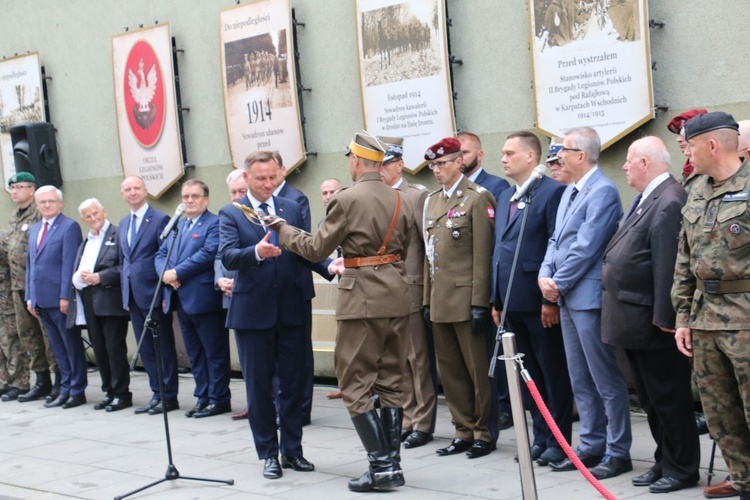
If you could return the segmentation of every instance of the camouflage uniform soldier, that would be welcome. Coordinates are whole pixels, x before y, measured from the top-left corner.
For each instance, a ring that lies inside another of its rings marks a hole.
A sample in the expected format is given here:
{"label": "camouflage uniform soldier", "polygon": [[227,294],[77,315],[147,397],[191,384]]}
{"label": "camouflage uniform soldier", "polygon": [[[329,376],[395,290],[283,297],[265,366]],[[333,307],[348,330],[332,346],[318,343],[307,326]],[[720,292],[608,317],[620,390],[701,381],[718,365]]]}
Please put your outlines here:
{"label": "camouflage uniform soldier", "polygon": [[677,313],[675,340],[680,351],[694,359],[695,377],[710,432],[720,449],[730,472],[733,485],[740,493],[741,499],[750,499],[750,429],[748,425],[750,402],[750,330],[746,319],[750,304],[750,163],[738,159],[738,125],[731,115],[719,111],[696,116],[685,124],[686,154],[700,176],[693,183],[687,203],[683,210],[683,228],[680,235],[672,295],[672,301]]}
{"label": "camouflage uniform soldier", "polygon": [[25,299],[25,281],[28,239],[28,229],[41,218],[34,204],[35,178],[31,173],[21,172],[11,177],[8,182],[12,199],[18,208],[11,216],[9,229],[2,239],[2,251],[6,254],[10,270],[12,294],[18,335],[22,348],[28,355],[29,369],[36,372],[36,382],[29,392],[18,395],[10,392],[2,396],[3,401],[9,401],[17,398],[21,402],[32,401],[49,395],[52,390],[50,369],[56,370],[57,366],[43,335],[39,321],[27,311]]}
{"label": "camouflage uniform soldier", "polygon": [[28,391],[29,385],[28,360],[20,345],[17,332],[14,307],[13,305],[10,272],[5,254],[0,251],[0,395],[5,395],[13,389],[20,393]]}

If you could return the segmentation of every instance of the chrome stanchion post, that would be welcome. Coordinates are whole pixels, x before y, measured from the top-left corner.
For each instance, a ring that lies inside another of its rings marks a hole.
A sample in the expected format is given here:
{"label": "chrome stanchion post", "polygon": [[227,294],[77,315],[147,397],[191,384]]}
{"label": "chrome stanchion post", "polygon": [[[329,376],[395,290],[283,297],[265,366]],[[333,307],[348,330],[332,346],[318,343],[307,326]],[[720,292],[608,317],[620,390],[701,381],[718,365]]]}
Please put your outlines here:
{"label": "chrome stanchion post", "polygon": [[537,500],[537,494],[533,464],[531,456],[528,431],[526,423],[524,406],[522,399],[518,366],[516,362],[519,356],[524,356],[516,354],[515,333],[507,332],[502,335],[504,355],[499,358],[504,360],[506,370],[514,427],[516,435],[519,469],[524,500]]}

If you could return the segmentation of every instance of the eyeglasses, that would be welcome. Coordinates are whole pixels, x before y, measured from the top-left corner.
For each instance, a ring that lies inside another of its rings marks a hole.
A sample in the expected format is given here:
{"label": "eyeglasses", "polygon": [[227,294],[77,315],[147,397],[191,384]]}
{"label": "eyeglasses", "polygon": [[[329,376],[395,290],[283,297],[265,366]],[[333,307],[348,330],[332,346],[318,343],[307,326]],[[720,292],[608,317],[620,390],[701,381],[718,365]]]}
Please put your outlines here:
{"label": "eyeglasses", "polygon": [[60,200],[39,200],[35,202],[38,205],[51,205],[61,203]]}
{"label": "eyeglasses", "polygon": [[564,146],[560,148],[561,153],[562,152],[568,151],[579,152],[583,152],[583,149],[573,148],[564,147]]}
{"label": "eyeglasses", "polygon": [[191,201],[195,201],[205,197],[205,195],[191,194],[189,195],[182,195],[182,200]]}
{"label": "eyeglasses", "polygon": [[440,161],[436,161],[429,164],[429,169],[432,170],[440,170],[444,168],[449,163],[456,161],[459,157],[457,156],[453,158],[448,160]]}

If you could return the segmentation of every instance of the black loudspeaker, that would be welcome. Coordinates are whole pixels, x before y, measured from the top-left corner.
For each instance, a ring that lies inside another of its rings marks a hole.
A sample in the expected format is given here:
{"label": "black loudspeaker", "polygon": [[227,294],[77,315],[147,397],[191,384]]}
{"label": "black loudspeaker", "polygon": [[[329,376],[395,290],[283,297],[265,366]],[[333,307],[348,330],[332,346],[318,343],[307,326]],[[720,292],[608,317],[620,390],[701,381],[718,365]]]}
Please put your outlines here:
{"label": "black loudspeaker", "polygon": [[59,165],[59,160],[54,128],[52,124],[45,122],[33,122],[13,126],[9,129],[12,143],[16,172],[28,172],[35,176],[37,186],[50,185],[60,188],[63,182]]}

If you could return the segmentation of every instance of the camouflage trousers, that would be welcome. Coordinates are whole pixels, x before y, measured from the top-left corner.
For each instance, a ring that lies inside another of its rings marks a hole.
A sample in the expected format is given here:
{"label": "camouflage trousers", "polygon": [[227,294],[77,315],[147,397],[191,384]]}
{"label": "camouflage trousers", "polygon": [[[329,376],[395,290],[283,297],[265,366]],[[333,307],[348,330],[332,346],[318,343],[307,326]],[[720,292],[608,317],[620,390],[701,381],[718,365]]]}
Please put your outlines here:
{"label": "camouflage trousers", "polygon": [[742,492],[750,492],[750,330],[732,331],[716,331],[692,330],[695,377],[711,436],[716,442],[729,469],[733,485]]}
{"label": "camouflage trousers", "polygon": [[55,360],[46,337],[42,332],[40,321],[32,316],[27,310],[23,291],[13,290],[13,298],[18,336],[22,347],[29,357],[29,369],[35,372],[39,372],[48,370],[57,372],[57,364]]}
{"label": "camouflage trousers", "polygon": [[15,314],[3,314],[0,314],[0,387],[6,387],[10,386],[25,391],[29,389],[29,369],[28,356],[21,346],[17,331]]}

